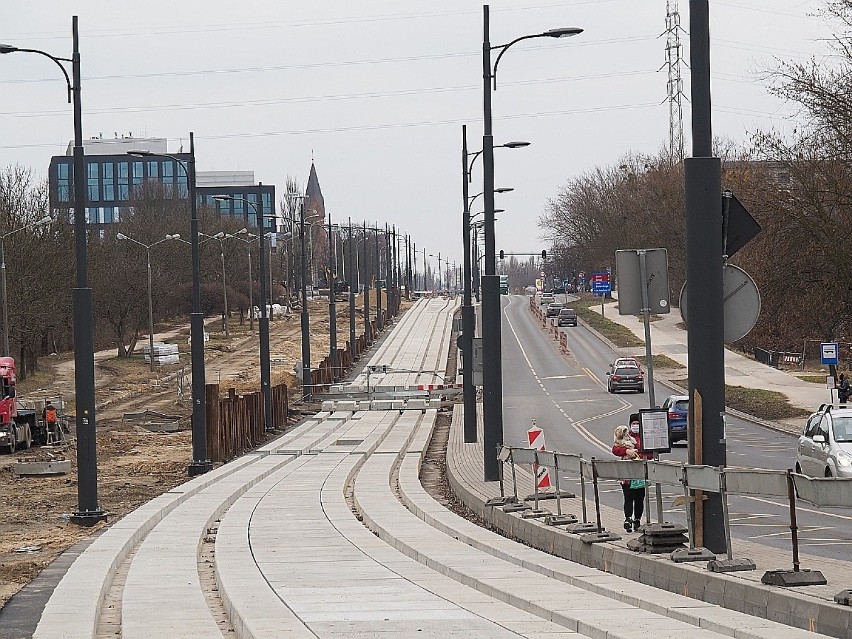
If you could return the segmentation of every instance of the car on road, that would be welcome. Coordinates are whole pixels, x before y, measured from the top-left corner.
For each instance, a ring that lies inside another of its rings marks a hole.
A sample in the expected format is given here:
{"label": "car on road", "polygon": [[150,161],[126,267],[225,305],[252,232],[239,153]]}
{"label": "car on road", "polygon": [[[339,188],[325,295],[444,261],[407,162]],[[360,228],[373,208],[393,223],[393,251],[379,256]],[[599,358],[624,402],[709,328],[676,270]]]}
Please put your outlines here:
{"label": "car on road", "polygon": [[552,302],[548,304],[546,311],[546,317],[558,317],[559,314],[563,307],[562,303],[556,302]]}
{"label": "car on road", "polygon": [[670,442],[687,441],[687,425],[689,405],[689,397],[685,395],[671,395],[666,398],[661,407],[667,411],[667,418],[670,435]]}
{"label": "car on road", "polygon": [[797,448],[796,472],[814,477],[831,477],[852,478],[852,408],[836,408],[829,405],[824,405],[808,418],[802,434],[799,438]]}
{"label": "car on road", "polygon": [[558,326],[575,326],[576,328],[578,322],[576,310],[569,308],[562,308],[559,312],[557,320]]}
{"label": "car on road", "polygon": [[638,367],[634,366],[619,366],[612,372],[607,371],[607,384],[608,392],[612,393],[625,390],[632,390],[641,393],[645,393],[644,379],[644,375]]}
{"label": "car on road", "polygon": [[617,368],[625,366],[638,368],[641,372],[642,367],[638,360],[633,357],[619,357],[614,360],[610,365],[608,374],[612,374]]}
{"label": "car on road", "polygon": [[554,302],[554,296],[552,292],[542,292],[539,299],[539,304],[542,305],[548,304]]}

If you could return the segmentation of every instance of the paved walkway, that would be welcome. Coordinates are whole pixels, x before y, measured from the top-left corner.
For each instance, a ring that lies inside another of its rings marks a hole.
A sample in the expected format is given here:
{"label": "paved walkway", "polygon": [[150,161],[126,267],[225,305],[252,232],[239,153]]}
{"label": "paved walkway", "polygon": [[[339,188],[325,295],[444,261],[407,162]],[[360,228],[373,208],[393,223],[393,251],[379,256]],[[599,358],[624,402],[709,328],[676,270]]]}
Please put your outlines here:
{"label": "paved walkway", "polygon": [[[630,553],[617,543],[596,544],[586,550],[604,563],[595,567],[577,550],[575,561],[558,557],[559,550],[583,543],[565,531],[484,506],[484,499],[500,490],[496,483],[481,481],[482,446],[460,442],[460,409],[454,412],[446,461],[451,481],[471,509],[525,535],[530,531],[547,553],[503,537],[452,512],[426,492],[420,481],[421,469],[440,411],[426,406],[418,409],[322,411],[258,450],[196,478],[155,499],[109,527],[70,566],[45,607],[34,636],[39,638],[110,637],[140,638],[460,637],[495,639],[503,637],[637,639],[649,636],[695,638],[732,637],[774,639],[815,637],[813,633],[778,622],[798,619],[799,610],[817,610],[812,599],[792,592],[786,615],[755,605],[755,615],[729,610],[711,602],[720,577],[690,565],[692,591],[671,592],[643,583],[643,574],[675,579],[674,563]],[[444,325],[456,306],[434,307],[441,300],[423,300],[404,316],[392,330],[412,334],[415,321]],[[411,351],[400,347],[395,355],[374,353],[369,362],[399,367]],[[849,608],[833,605],[833,621],[849,632]],[[444,330],[434,333],[424,352],[432,352],[435,341],[448,345]],[[830,627],[828,615],[813,615],[814,630]],[[618,513],[604,511],[605,525],[618,525]]]}

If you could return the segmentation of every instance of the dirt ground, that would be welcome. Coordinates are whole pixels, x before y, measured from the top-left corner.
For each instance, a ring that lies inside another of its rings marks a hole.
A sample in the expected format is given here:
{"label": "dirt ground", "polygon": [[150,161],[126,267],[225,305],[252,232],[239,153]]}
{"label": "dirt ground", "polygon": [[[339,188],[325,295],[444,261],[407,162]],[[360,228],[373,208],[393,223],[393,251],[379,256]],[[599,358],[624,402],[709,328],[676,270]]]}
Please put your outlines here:
{"label": "dirt ground", "polygon": [[[108,521],[87,529],[68,522],[77,505],[76,447],[72,433],[67,442],[56,446],[36,447],[0,457],[0,513],[0,606],[67,548],[162,493],[188,480],[187,470],[191,457],[190,408],[189,372],[188,327],[170,327],[155,336],[179,344],[183,365],[164,367],[152,373],[140,356],[119,361],[114,350],[96,353],[96,399],[98,479],[98,500],[101,509],[108,513]],[[241,325],[237,316],[229,322],[230,337],[224,337],[220,319],[206,322],[210,338],[205,347],[206,382],[243,392],[259,390],[258,336],[256,323],[254,334],[250,333],[248,319]],[[73,413],[73,355],[68,354],[41,361],[42,370],[32,379],[18,385],[20,399],[64,398],[69,414]],[[274,318],[269,327],[273,385],[283,383],[294,386],[293,366],[301,357],[300,316],[296,313],[287,318]],[[329,346],[329,303],[317,301],[310,304],[311,351],[314,364],[326,356]],[[71,473],[61,476],[17,477],[13,472],[14,461],[70,459]],[[153,433],[125,415],[147,409],[182,417],[178,433]],[[344,346],[348,338],[348,303],[337,303],[338,344]],[[364,332],[360,297],[356,306],[357,333]],[[185,391],[181,397],[178,383],[182,378]]]}

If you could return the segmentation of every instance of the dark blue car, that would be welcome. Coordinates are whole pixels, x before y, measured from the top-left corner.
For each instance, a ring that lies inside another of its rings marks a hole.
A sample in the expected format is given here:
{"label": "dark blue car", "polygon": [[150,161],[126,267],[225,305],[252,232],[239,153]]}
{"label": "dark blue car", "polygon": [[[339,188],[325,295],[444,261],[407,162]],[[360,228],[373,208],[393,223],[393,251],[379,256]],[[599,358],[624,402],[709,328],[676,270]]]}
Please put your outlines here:
{"label": "dark blue car", "polygon": [[689,405],[689,397],[684,395],[672,395],[667,397],[661,407],[667,411],[671,444],[680,441],[685,441],[687,438],[687,424]]}

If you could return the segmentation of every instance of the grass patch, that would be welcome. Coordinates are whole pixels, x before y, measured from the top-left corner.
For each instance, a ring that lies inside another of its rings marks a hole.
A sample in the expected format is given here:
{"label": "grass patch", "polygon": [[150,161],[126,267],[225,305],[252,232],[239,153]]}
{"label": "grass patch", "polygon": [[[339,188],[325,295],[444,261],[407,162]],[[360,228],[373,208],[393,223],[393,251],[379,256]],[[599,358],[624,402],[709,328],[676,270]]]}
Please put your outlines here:
{"label": "grass patch", "polygon": [[[805,417],[811,415],[809,411],[793,406],[789,402],[788,398],[782,393],[768,390],[747,388],[739,386],[725,385],[726,406],[731,409],[735,409],[758,418],[772,421],[776,420]],[[688,388],[688,379],[672,380],[685,389]]]}
{"label": "grass patch", "polygon": [[803,381],[810,383],[825,385],[826,381],[826,375],[820,375],[808,374],[806,375],[797,375],[797,377]]}
{"label": "grass patch", "polygon": [[[627,328],[602,316],[597,312],[590,310],[590,306],[600,306],[599,298],[589,295],[585,295],[571,304],[577,312],[578,316],[590,326],[611,341],[618,347],[627,347],[644,346],[644,341],[639,339]],[[615,310],[610,308],[610,312],[618,312]]]}
{"label": "grass patch", "polygon": [[[655,369],[684,369],[685,366],[663,354],[652,355],[653,365]],[[643,356],[638,358],[637,359],[647,368],[647,359]]]}

